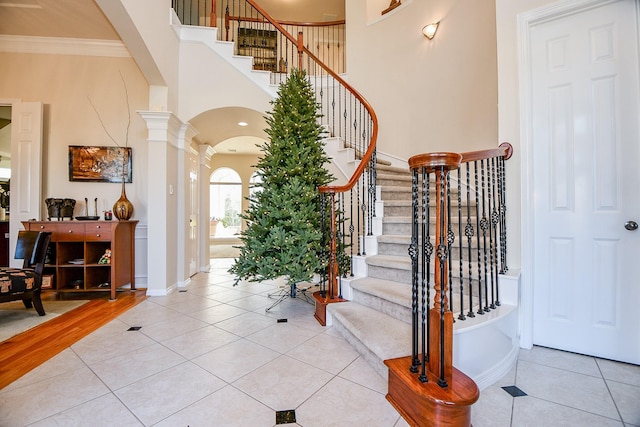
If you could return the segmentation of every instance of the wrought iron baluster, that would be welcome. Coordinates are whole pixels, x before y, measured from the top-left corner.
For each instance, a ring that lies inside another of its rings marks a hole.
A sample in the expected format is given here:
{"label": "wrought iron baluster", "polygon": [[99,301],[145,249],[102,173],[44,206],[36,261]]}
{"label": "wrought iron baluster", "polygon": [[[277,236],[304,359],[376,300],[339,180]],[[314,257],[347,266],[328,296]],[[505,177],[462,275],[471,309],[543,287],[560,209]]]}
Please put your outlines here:
{"label": "wrought iron baluster", "polygon": [[420,362],[418,355],[418,173],[417,169],[412,169],[412,212],[411,241],[409,246],[408,253],[411,259],[412,291],[412,363],[409,371],[414,373],[418,372],[418,366]]}
{"label": "wrought iron baluster", "polygon": [[[447,173],[445,182],[446,184],[446,192],[447,202],[446,206],[447,226],[447,245],[448,253],[451,254],[452,247],[455,240],[455,235],[452,230],[451,221],[451,210],[450,173]],[[453,301],[453,293],[452,266],[451,262],[447,262],[448,269],[449,297],[449,310],[454,312]]]}
{"label": "wrought iron baluster", "polygon": [[422,334],[422,371],[419,379],[423,382],[427,382],[426,367],[429,360],[430,343],[429,339],[430,335],[430,322],[427,321],[427,314],[430,308],[431,264],[431,259],[433,252],[433,246],[431,242],[430,229],[430,174],[426,174],[426,168],[422,167],[423,196],[422,200],[423,214],[423,218],[422,225],[423,229],[422,236],[422,290],[421,320]]}
{"label": "wrought iron baluster", "polygon": [[495,278],[493,274],[494,258],[493,222],[494,216],[493,193],[495,191],[492,186],[492,164],[491,159],[487,159],[487,197],[489,220],[487,225],[488,229],[489,244],[488,249],[489,254],[488,257],[488,277],[487,281],[490,282],[489,286],[491,294],[491,298],[489,306],[490,309],[496,309],[495,300]]}
{"label": "wrought iron baluster", "polygon": [[501,274],[505,274],[508,270],[506,254],[507,256],[507,247],[506,224],[506,198],[505,165],[505,160],[503,157],[499,157],[499,170],[500,178],[499,176],[500,196],[500,228],[501,250]]}
{"label": "wrought iron baluster", "polygon": [[491,261],[492,291],[492,304],[491,308],[494,309],[501,304],[500,303],[498,297],[498,262],[497,249],[498,245],[497,236],[497,230],[499,219],[496,200],[497,196],[496,185],[496,179],[495,158],[489,159],[490,165],[490,173],[489,175],[491,180],[490,191],[491,225],[490,234],[491,250],[490,257]]}
{"label": "wrought iron baluster", "polygon": [[480,193],[478,171],[478,162],[474,160],[475,191],[475,198],[476,230],[478,230],[478,235],[476,240],[477,246],[477,263],[478,285],[478,293],[479,305],[477,313],[481,315],[484,314],[483,303],[483,283],[481,258],[480,223]]}
{"label": "wrought iron baluster", "polygon": [[443,166],[439,170],[440,175],[438,184],[439,196],[438,202],[439,206],[440,217],[436,225],[439,230],[439,236],[437,256],[438,258],[438,273],[440,282],[436,290],[436,295],[439,295],[438,307],[440,312],[440,323],[439,327],[440,341],[440,364],[440,369],[438,385],[443,388],[448,386],[445,376],[445,325],[446,297],[446,288],[447,272],[446,265],[448,255],[446,241],[446,234],[444,214],[446,207],[444,185],[446,181],[445,170]]}
{"label": "wrought iron baluster", "polygon": [[466,173],[466,212],[467,210],[466,218],[465,235],[467,239],[468,248],[467,249],[469,280],[469,309],[467,316],[472,318],[475,317],[473,306],[473,288],[472,284],[473,276],[473,246],[474,228],[471,217],[471,198],[470,163],[466,163],[465,167]]}
{"label": "wrought iron baluster", "polygon": [[490,311],[489,305],[488,284],[488,262],[487,255],[488,249],[487,240],[487,232],[489,228],[489,223],[486,212],[486,202],[487,204],[485,181],[486,176],[485,160],[480,160],[481,169],[482,207],[482,218],[480,224],[482,232],[482,243],[483,248],[482,252],[483,258],[483,268],[482,272],[484,281],[485,291],[485,302],[484,311],[486,312]]}
{"label": "wrought iron baluster", "polygon": [[458,218],[458,247],[459,269],[459,278],[460,284],[459,291],[460,307],[458,319],[463,321],[467,319],[464,312],[464,282],[463,259],[463,238],[462,240],[463,232],[462,201],[461,194],[462,190],[461,186],[462,178],[462,172],[460,167],[457,172],[457,192],[458,204],[457,208]]}

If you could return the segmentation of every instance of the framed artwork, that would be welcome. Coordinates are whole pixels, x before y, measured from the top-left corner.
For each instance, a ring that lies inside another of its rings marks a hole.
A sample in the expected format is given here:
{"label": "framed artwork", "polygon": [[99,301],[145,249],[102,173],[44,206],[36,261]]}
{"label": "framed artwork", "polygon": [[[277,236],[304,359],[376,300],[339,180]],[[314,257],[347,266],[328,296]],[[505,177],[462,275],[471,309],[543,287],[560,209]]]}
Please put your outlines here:
{"label": "framed artwork", "polygon": [[132,153],[130,147],[75,146],[69,146],[69,181],[84,181],[121,183],[124,176],[125,183],[132,183]]}

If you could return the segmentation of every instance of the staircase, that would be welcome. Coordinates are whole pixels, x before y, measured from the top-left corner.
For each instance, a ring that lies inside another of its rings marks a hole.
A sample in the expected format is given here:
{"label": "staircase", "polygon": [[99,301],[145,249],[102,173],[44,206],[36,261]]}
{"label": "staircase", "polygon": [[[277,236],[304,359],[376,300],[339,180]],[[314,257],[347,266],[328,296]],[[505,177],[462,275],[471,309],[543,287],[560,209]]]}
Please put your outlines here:
{"label": "staircase", "polygon": [[[327,305],[327,325],[331,325],[360,352],[372,367],[386,379],[389,369],[383,364],[384,360],[411,355],[411,261],[408,252],[411,236],[411,176],[408,168],[400,168],[378,164],[377,181],[378,202],[374,222],[374,235],[366,246],[368,255],[356,258],[353,278],[342,278],[342,295],[348,302]],[[510,295],[510,288],[517,288],[517,282],[501,277],[501,287],[506,288],[502,306],[485,314],[462,321],[457,320],[454,326],[454,365],[475,380],[480,388],[486,387],[508,372],[517,354],[517,299]],[[454,295],[454,307],[458,307],[458,296]],[[455,251],[451,256],[458,257]]]}
{"label": "staircase", "polygon": [[[327,305],[327,325],[333,325],[383,377],[387,379],[388,369],[382,361],[411,354],[411,262],[408,252],[411,229],[411,178],[408,167],[398,168],[378,159],[376,182],[377,199],[372,227],[374,236],[360,237],[364,250],[362,255],[354,256],[354,277],[340,279],[342,297],[350,301]],[[518,343],[517,338],[518,314],[517,303],[518,275],[516,271],[513,277],[501,276],[500,300],[504,303],[487,314],[454,323],[454,365],[473,379],[481,389],[491,384],[508,372],[517,355]],[[277,86],[270,83],[269,72],[252,70],[250,58],[234,56],[232,43],[218,41],[214,29],[180,26],[176,17],[172,27],[184,44],[191,45],[200,62],[211,61],[201,68],[212,68],[219,64],[213,62],[215,58],[221,58],[255,84],[255,88],[268,98],[275,97]],[[357,158],[366,150],[366,146],[345,146],[346,138],[337,136],[327,139],[328,154],[335,159],[333,166],[347,179],[357,167]],[[207,80],[201,87],[215,87],[216,82]],[[352,123],[351,110],[343,123]],[[213,54],[209,60],[203,53],[207,50]],[[199,110],[216,106],[196,105]],[[221,98],[197,96],[209,100]],[[334,104],[325,98],[324,105]],[[326,95],[332,91],[317,91]],[[384,153],[378,153],[378,158],[384,158]]]}

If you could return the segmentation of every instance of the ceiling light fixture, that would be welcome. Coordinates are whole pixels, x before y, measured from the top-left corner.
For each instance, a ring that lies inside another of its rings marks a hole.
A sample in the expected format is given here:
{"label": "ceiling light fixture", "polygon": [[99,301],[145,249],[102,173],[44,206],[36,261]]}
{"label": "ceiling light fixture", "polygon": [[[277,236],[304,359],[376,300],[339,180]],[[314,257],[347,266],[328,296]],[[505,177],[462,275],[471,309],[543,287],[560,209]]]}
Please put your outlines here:
{"label": "ceiling light fixture", "polygon": [[433,39],[435,35],[439,25],[440,21],[437,21],[439,22],[432,23],[425,26],[422,30],[423,35],[429,39],[429,40]]}

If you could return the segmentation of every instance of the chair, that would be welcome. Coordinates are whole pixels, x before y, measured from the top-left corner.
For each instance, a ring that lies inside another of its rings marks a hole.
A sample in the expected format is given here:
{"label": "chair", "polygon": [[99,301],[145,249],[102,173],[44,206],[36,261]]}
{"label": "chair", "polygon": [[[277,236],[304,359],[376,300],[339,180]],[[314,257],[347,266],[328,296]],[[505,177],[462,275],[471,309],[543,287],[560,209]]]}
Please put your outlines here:
{"label": "chair", "polygon": [[45,312],[41,299],[41,293],[42,277],[47,250],[51,237],[51,232],[26,231],[20,230],[18,236],[15,259],[24,259],[23,268],[0,267],[0,302],[22,300],[27,309],[34,307],[40,316],[44,316]]}

